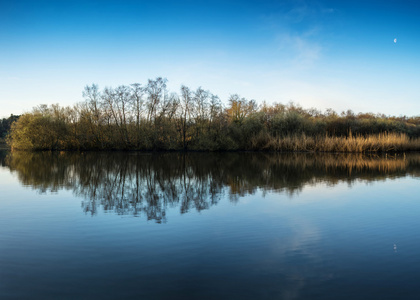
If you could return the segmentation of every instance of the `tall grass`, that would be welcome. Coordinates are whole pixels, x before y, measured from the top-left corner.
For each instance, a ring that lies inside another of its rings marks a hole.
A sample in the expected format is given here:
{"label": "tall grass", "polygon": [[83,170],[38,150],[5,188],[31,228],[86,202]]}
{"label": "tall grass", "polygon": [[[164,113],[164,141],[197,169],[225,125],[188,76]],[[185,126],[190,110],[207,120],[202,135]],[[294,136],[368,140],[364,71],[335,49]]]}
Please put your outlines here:
{"label": "tall grass", "polygon": [[[350,152],[354,153],[377,152],[392,152],[415,151],[420,151],[420,139],[410,139],[405,134],[395,133],[381,133],[381,134],[362,136],[352,136],[350,133],[349,137],[322,136],[312,137],[304,134],[282,137],[272,137],[266,136],[266,143],[262,148],[266,150],[279,151],[297,151],[320,152]],[[254,137],[251,141],[251,146],[256,148],[262,145],[263,137]]]}

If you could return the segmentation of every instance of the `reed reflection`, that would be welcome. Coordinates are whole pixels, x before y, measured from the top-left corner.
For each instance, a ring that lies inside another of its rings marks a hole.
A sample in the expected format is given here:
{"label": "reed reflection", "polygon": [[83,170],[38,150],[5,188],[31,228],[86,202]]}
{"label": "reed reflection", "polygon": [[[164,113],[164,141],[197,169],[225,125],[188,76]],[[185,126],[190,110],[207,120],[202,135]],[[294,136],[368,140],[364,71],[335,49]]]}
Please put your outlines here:
{"label": "reed reflection", "polygon": [[242,196],[253,193],[260,189],[265,192],[272,191],[285,192],[292,196],[300,191],[305,185],[323,182],[334,185],[344,181],[350,185],[356,180],[371,181],[410,175],[420,177],[420,154],[369,156],[349,154],[249,153],[173,153],[157,154],[130,152],[99,153],[45,152],[34,153],[14,152],[1,160],[12,172],[16,172],[21,183],[37,190],[42,193],[50,191],[56,192],[62,189],[72,190],[77,196],[83,197],[82,207],[85,212],[94,215],[101,209],[115,212],[119,214],[146,215],[148,219],[166,223],[166,208],[171,207],[179,207],[181,214],[193,210],[200,211],[218,203],[225,193],[231,201],[238,201]]}

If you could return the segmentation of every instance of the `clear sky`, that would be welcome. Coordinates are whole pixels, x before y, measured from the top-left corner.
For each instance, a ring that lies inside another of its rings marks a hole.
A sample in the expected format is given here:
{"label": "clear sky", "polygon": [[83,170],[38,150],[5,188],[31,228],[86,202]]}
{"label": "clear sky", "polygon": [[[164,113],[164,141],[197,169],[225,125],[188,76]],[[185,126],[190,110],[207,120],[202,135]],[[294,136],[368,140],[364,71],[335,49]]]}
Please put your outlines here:
{"label": "clear sky", "polygon": [[325,1],[228,1],[103,1],[65,1],[36,1],[0,0],[0,117],[7,117],[11,114],[20,114],[40,104],[72,105],[82,100],[82,91],[85,85],[97,83],[100,88],[135,83],[146,83],[148,78],[167,77],[170,91],[179,92],[180,85],[184,84],[194,89],[200,86],[218,95],[224,102],[234,92],[244,97],[261,101],[287,103],[292,100],[306,108],[345,110],[414,116],[420,115],[420,1]]}

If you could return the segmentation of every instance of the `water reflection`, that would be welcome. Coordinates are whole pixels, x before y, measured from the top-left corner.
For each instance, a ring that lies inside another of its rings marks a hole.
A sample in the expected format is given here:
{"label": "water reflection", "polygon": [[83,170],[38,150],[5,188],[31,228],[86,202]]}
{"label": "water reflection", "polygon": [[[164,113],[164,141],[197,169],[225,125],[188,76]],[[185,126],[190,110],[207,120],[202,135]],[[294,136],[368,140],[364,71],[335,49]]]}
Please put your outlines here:
{"label": "water reflection", "polygon": [[[0,298],[24,298],[57,299],[64,289],[71,299],[89,298],[116,299],[124,289],[126,298],[164,299],[169,298],[195,299],[201,297],[207,299],[233,298],[250,299],[355,299],[363,295],[370,299],[398,299],[398,295],[418,295],[418,255],[420,246],[417,232],[420,208],[416,196],[418,180],[388,180],[409,176],[420,178],[420,155],[370,156],[334,154],[207,153],[177,153],[153,154],[129,152],[99,153],[31,153],[17,152],[0,155],[0,176],[11,171],[20,183],[41,193],[60,193],[52,197],[31,197],[32,190],[21,194],[8,175],[3,177],[14,185],[4,190],[0,220],[0,276],[3,280]],[[104,210],[122,215],[141,216],[157,222],[168,222],[167,226],[139,226],[134,218],[85,217],[64,189],[78,197],[86,214],[95,215]],[[180,221],[173,213],[205,210],[230,201],[242,201],[244,205],[217,207],[202,215],[192,214]],[[354,187],[350,189],[328,189],[325,185],[334,186],[343,182]],[[367,187],[358,183],[386,179],[386,183]],[[292,201],[279,201],[276,192],[289,195]],[[300,193],[306,186],[323,184]],[[269,195],[263,199],[259,196],[265,192]],[[256,194],[246,199],[241,196]],[[306,205],[293,205],[298,202]]]}
{"label": "water reflection", "polygon": [[94,215],[101,209],[115,212],[119,214],[146,215],[148,219],[166,223],[166,208],[177,206],[182,214],[194,209],[200,211],[218,203],[223,195],[227,194],[231,201],[238,201],[242,196],[253,193],[259,189],[265,192],[272,191],[283,191],[292,196],[302,190],[305,185],[313,185],[323,181],[332,186],[344,181],[350,185],[356,180],[371,181],[410,175],[420,177],[420,154],[409,154],[375,156],[343,154],[304,154],[292,153],[284,154],[262,153],[171,153],[157,154],[128,152],[102,153],[89,152],[83,153],[62,152],[58,153],[44,152],[35,153],[16,152],[6,155],[0,153],[2,165],[17,173],[20,182],[41,192],[56,192],[62,189],[72,190],[77,196],[83,197],[82,207],[85,212]]}

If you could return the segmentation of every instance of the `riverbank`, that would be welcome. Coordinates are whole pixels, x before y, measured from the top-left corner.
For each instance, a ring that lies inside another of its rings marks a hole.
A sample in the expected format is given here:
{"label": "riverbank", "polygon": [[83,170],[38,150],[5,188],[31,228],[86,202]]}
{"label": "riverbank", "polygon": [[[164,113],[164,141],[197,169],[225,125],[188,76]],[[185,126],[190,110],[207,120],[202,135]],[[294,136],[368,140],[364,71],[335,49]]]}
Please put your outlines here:
{"label": "riverbank", "polygon": [[362,136],[336,137],[335,136],[313,137],[304,135],[298,136],[289,136],[282,138],[270,138],[266,141],[258,141],[257,138],[254,142],[256,148],[258,148],[258,143],[264,149],[276,151],[323,152],[361,153],[394,152],[420,151],[420,138],[412,139],[408,138],[405,134],[387,133],[374,135]]}
{"label": "riverbank", "polygon": [[11,149],[9,145],[2,139],[0,139],[0,150],[9,150]]}
{"label": "riverbank", "polygon": [[[39,148],[21,148],[13,147],[14,150],[33,150],[84,151],[163,151],[211,152],[224,151],[254,151],[283,152],[315,152],[338,153],[392,153],[416,151],[420,151],[420,138],[410,138],[404,134],[390,133],[375,134],[377,135],[340,137],[334,136],[308,136],[304,134],[281,137],[273,137],[269,135],[258,135],[251,137],[246,148],[236,147],[209,148],[203,147],[193,149],[173,148],[166,148],[164,144],[162,148],[153,148],[141,147],[137,148],[133,146],[124,147],[123,145],[108,145],[102,148],[95,147],[91,148],[87,147],[75,147],[71,145],[62,145],[62,147],[57,149]],[[0,144],[0,149],[11,149],[10,145],[4,144]]]}

